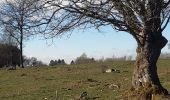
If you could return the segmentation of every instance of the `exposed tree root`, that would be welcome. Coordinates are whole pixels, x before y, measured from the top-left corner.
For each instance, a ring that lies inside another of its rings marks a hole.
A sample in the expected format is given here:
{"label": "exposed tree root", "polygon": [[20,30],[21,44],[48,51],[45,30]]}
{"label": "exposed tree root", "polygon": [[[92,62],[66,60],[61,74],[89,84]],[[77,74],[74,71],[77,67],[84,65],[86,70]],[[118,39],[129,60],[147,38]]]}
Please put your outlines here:
{"label": "exposed tree root", "polygon": [[153,86],[149,85],[151,86],[147,86],[136,89],[132,88],[130,90],[126,91],[124,96],[123,99],[124,100],[170,100],[170,95],[169,95],[167,90],[161,87]]}

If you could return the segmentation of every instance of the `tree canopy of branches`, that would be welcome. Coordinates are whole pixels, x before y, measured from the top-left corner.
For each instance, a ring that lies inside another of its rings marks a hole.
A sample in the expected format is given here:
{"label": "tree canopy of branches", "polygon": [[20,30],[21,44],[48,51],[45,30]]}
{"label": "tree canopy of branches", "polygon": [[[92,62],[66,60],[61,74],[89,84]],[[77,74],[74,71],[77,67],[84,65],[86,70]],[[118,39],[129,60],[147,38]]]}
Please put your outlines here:
{"label": "tree canopy of branches", "polygon": [[[167,40],[162,33],[168,24],[170,20],[170,0],[48,0],[48,5],[51,5],[49,9],[50,9],[50,13],[53,13],[52,16],[46,16],[46,18],[51,20],[51,22],[46,29],[48,30],[46,36],[53,37],[59,35],[66,32],[74,30],[76,28],[80,29],[84,29],[94,27],[99,30],[101,26],[111,25],[113,29],[126,32],[132,35],[136,41],[138,46],[136,50],[137,54],[135,66],[133,75],[132,80],[132,85],[135,90],[138,90],[139,88],[143,88],[147,86],[157,86],[159,93],[168,94],[167,90],[163,88],[158,77],[156,63],[160,55],[162,48],[167,44]],[[153,93],[149,93],[149,95],[151,94]]]}

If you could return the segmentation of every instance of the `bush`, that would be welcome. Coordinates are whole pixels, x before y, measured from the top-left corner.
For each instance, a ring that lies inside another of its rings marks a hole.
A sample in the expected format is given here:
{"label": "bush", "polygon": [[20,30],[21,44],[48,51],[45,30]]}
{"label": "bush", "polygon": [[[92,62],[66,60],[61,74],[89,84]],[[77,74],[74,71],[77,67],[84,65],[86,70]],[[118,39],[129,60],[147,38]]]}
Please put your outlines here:
{"label": "bush", "polygon": [[51,60],[49,64],[50,66],[61,65],[66,65],[65,60],[63,58],[62,60],[58,59],[59,60]]}
{"label": "bush", "polygon": [[20,50],[15,46],[10,45],[6,44],[0,44],[0,67],[7,66],[15,66],[20,64]]}
{"label": "bush", "polygon": [[86,54],[84,53],[79,57],[77,57],[76,61],[75,59],[75,64],[82,64],[87,63],[91,63],[95,62],[95,59],[93,58],[88,58]]}

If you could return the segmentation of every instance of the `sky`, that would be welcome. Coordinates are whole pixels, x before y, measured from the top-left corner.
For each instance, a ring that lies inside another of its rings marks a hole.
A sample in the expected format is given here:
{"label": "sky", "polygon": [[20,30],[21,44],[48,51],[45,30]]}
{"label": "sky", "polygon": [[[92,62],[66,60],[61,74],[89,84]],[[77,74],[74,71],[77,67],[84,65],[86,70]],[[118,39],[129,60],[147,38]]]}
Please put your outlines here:
{"label": "sky", "polygon": [[[133,37],[127,33],[123,32],[118,32],[114,30],[109,26],[108,26],[101,28],[101,32],[95,29],[80,30],[76,30],[71,33],[66,34],[61,37],[56,38],[47,40],[44,40],[41,36],[37,36],[33,38],[31,38],[27,41],[25,41],[23,51],[25,56],[30,57],[35,57],[47,64],[52,60],[63,59],[68,63],[70,63],[70,61],[75,59],[81,55],[81,54],[86,53],[88,57],[93,57],[97,59],[106,58],[115,56],[117,56],[115,57],[127,55],[126,56],[132,55],[134,59],[135,58],[136,52],[136,47],[137,47],[135,39],[133,39]],[[164,36],[169,40],[170,40],[170,25],[168,25],[168,26],[163,33]],[[170,51],[167,46],[161,51],[166,52],[170,52]],[[1,0],[0,0],[1,3],[3,1]]]}
{"label": "sky", "polygon": [[[113,30],[110,26],[106,26],[101,28],[100,33],[98,30],[91,28],[93,29],[79,30],[74,30],[73,32],[67,33],[59,37],[54,38],[52,39],[44,40],[43,37],[39,36],[33,37],[35,38],[30,38],[30,40],[26,41],[24,45],[24,54],[28,57],[35,57],[47,64],[52,60],[63,59],[68,63],[72,60],[74,60],[81,55],[81,54],[86,53],[88,57],[93,57],[97,59],[106,58],[115,56],[118,57],[126,55],[127,56],[132,55],[134,59],[136,55],[136,49],[137,45],[135,39],[129,34],[124,32],[120,32]],[[164,30],[163,34],[169,41],[170,39],[170,25],[168,25],[168,27]],[[170,52],[170,51],[167,46],[163,48],[162,52]]]}

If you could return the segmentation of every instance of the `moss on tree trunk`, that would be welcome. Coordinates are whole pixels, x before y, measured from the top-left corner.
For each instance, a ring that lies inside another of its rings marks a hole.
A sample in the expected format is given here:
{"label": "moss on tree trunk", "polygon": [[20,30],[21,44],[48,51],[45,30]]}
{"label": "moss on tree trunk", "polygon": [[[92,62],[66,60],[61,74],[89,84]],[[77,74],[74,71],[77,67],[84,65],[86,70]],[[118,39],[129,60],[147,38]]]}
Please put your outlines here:
{"label": "moss on tree trunk", "polygon": [[161,34],[161,36],[159,35],[152,34],[148,36],[147,36],[146,40],[143,41],[143,45],[139,45],[136,50],[137,54],[135,66],[133,75],[132,79],[133,95],[137,97],[142,98],[142,100],[153,100],[153,95],[160,94],[168,95],[168,91],[164,88],[163,87],[160,82],[157,71],[157,67],[156,64],[161,52],[161,49],[166,45],[167,41]]}

